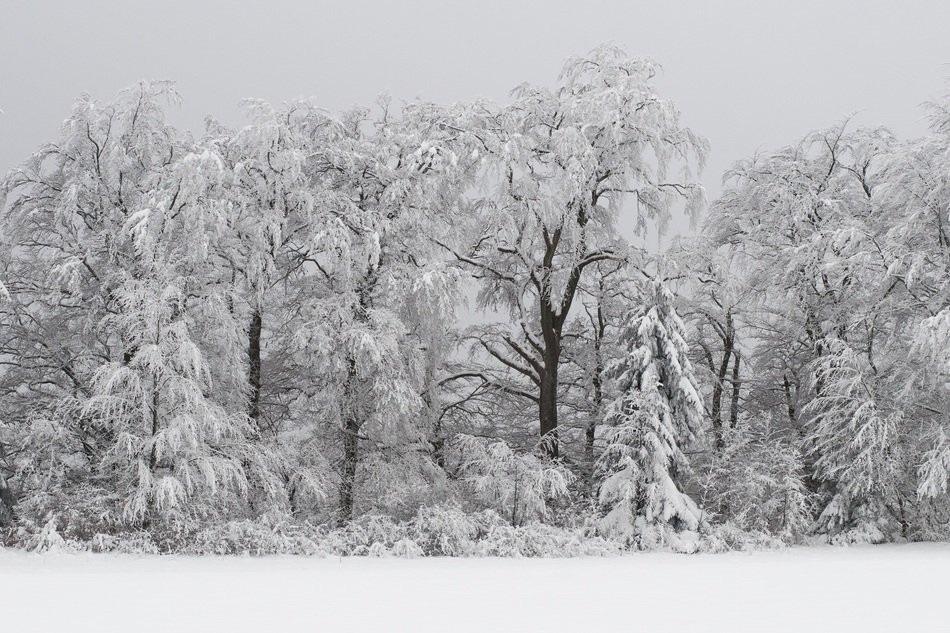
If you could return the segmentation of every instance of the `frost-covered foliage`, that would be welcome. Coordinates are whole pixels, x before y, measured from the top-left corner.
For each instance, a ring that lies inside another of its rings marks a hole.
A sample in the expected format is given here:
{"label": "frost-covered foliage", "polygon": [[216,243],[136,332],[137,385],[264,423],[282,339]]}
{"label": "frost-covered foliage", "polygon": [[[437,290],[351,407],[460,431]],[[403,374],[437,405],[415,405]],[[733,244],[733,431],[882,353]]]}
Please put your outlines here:
{"label": "frost-covered foliage", "polygon": [[805,463],[798,446],[797,437],[777,425],[769,416],[754,417],[742,416],[735,427],[729,428],[724,432],[722,449],[712,453],[708,462],[697,466],[702,487],[703,509],[711,515],[709,519],[722,520],[741,532],[769,535],[786,543],[800,542],[810,529],[812,520],[812,500],[805,483]]}
{"label": "frost-covered foliage", "polygon": [[879,404],[874,383],[866,374],[871,372],[856,354],[841,341],[831,340],[826,342],[827,354],[817,361],[815,373],[816,396],[806,405],[805,412],[810,418],[808,444],[816,456],[814,464],[816,478],[828,484],[830,499],[818,518],[822,529],[833,532],[854,529],[871,534],[881,534],[876,540],[882,540],[895,529],[890,523],[904,520],[902,516],[892,516],[893,511],[901,506],[901,471],[903,442],[901,438],[902,415],[900,411],[889,411]]}
{"label": "frost-covered foliage", "polygon": [[92,376],[90,397],[79,402],[71,414],[81,419],[87,429],[110,438],[92,477],[115,489],[122,498],[122,519],[129,523],[141,523],[154,515],[165,516],[182,510],[197,496],[231,492],[243,497],[247,492],[248,483],[241,459],[249,426],[240,414],[231,414],[205,395],[212,390],[208,367],[197,345],[192,341],[187,323],[184,289],[181,280],[156,279],[143,283],[132,279],[115,292],[120,314],[103,325],[120,333],[129,352],[126,359],[105,364]]}
{"label": "frost-covered foliage", "polygon": [[[929,104],[930,132],[906,142],[882,128],[855,129],[845,121],[735,164],[699,235],[658,256],[638,249],[616,229],[633,226],[638,239],[663,231],[678,209],[697,220],[705,196],[697,177],[708,144],[683,124],[676,106],[657,92],[657,63],[603,45],[567,62],[551,87],[522,84],[507,102],[377,104],[332,114],[310,101],[244,103],[247,121],[232,129],[210,119],[199,137],[172,126],[164,113],[179,97],[169,82],[141,82],[106,103],[82,95],[56,137],[1,180],[0,205],[0,542],[38,550],[405,556],[534,556],[600,554],[639,548],[722,551],[820,540],[838,543],[950,537],[950,100]],[[482,314],[460,319],[470,300]]]}
{"label": "frost-covered foliage", "polygon": [[458,454],[457,476],[461,484],[470,490],[477,503],[485,507],[491,508],[507,518],[512,526],[518,526],[530,520],[546,518],[549,513],[549,505],[568,500],[570,486],[576,478],[570,471],[559,464],[530,453],[522,454],[517,453],[503,441],[494,441],[462,434],[455,439],[454,447]]}
{"label": "frost-covered foliage", "polygon": [[628,352],[610,370],[619,384],[619,396],[608,408],[607,446],[597,465],[601,479],[598,501],[605,511],[601,529],[608,534],[620,534],[647,547],[667,539],[675,539],[677,531],[695,531],[701,524],[701,511],[684,489],[684,478],[690,470],[684,450],[696,441],[703,415],[702,402],[687,354],[684,327],[674,308],[672,295],[660,280],[653,280],[651,302],[642,314],[633,316],[624,328],[620,339]]}

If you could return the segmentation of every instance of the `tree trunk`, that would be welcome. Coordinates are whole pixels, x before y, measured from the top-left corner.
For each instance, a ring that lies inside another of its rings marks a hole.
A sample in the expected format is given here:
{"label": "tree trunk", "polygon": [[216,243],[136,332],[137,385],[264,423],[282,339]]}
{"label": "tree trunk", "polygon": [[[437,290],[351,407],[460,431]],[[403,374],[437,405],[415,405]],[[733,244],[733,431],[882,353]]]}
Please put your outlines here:
{"label": "tree trunk", "polygon": [[734,350],[733,354],[734,360],[732,372],[732,394],[730,414],[730,428],[736,428],[738,423],[739,401],[741,388],[740,371],[741,356],[739,350]]}
{"label": "tree trunk", "polygon": [[252,313],[248,336],[248,353],[249,365],[248,380],[250,392],[249,397],[249,407],[248,414],[259,431],[260,425],[261,366],[261,349],[262,315],[261,310],[258,306]]}
{"label": "tree trunk", "polygon": [[603,394],[602,377],[603,369],[600,357],[599,349],[596,350],[597,357],[593,379],[593,403],[594,413],[587,426],[585,440],[585,459],[591,471],[593,470],[594,456],[594,445],[596,437],[596,428],[603,415]]}
{"label": "tree trunk", "polygon": [[428,419],[428,427],[433,459],[440,467],[445,468],[444,448],[445,442],[441,421],[442,407],[437,384],[435,379],[436,367],[436,355],[432,348],[436,344],[432,342],[428,350],[425,371],[425,386],[423,394],[425,409]]}
{"label": "tree trunk", "polygon": [[340,516],[339,521],[341,526],[349,522],[353,515],[356,477],[358,458],[360,422],[353,392],[356,388],[356,367],[355,362],[352,358],[349,362],[348,381],[346,389],[348,402],[343,431],[343,465],[341,475],[340,500]]}
{"label": "tree trunk", "polygon": [[[153,441],[160,428],[160,393],[157,383],[152,387],[151,410],[151,434]],[[156,447],[153,443],[150,453],[149,460],[150,471],[154,472],[157,464],[157,452]]]}
{"label": "tree trunk", "polygon": [[722,414],[722,397],[724,392],[726,376],[734,348],[734,327],[731,312],[727,312],[725,334],[723,338],[723,356],[718,368],[714,385],[710,413],[715,436],[715,446],[717,450],[722,450],[725,444],[723,435]]}
{"label": "tree trunk", "polygon": [[557,459],[559,455],[559,439],[557,401],[559,356],[547,349],[543,366],[544,370],[540,380],[539,407],[539,412],[541,447],[544,454],[553,459]]}
{"label": "tree trunk", "polygon": [[[598,303],[597,314],[598,321],[594,328],[594,370],[592,378],[594,412],[587,426],[585,440],[585,459],[588,471],[588,488],[592,490],[594,475],[594,445],[596,437],[596,429],[598,424],[603,418],[603,378],[604,366],[602,348],[605,326],[602,303]],[[600,283],[601,292],[603,290],[603,279]]]}
{"label": "tree trunk", "polygon": [[796,408],[792,396],[790,383],[787,374],[783,374],[783,385],[789,421],[792,428],[798,429]]}
{"label": "tree trunk", "polygon": [[[157,451],[154,443],[154,439],[160,428],[160,404],[161,400],[159,379],[156,375],[152,379],[150,414],[151,420],[151,435],[153,442],[149,457],[149,463],[150,471],[154,473],[157,465]],[[156,326],[155,341],[156,346],[160,345],[162,338],[162,329],[160,324]]]}
{"label": "tree trunk", "polygon": [[[353,515],[357,469],[359,457],[359,435],[363,422],[360,404],[360,382],[355,357],[350,355],[347,359],[347,375],[343,391],[343,462],[341,471],[340,494],[340,509],[339,522],[341,526],[349,522]],[[372,288],[375,283],[375,271],[371,271],[367,278],[357,291],[359,302],[353,314],[354,321],[361,323],[368,323]]]}
{"label": "tree trunk", "polygon": [[2,473],[0,473],[0,527],[6,527],[13,524],[15,517],[14,510],[16,501],[14,496],[8,485],[6,480]]}

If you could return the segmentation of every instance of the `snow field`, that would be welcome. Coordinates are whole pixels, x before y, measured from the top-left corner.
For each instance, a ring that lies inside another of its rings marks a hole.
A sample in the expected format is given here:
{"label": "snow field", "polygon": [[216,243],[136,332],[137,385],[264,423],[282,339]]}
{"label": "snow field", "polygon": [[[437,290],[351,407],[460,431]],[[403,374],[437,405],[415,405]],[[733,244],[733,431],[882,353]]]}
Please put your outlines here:
{"label": "snow field", "polygon": [[950,607],[947,602],[950,544],[909,544],[842,548],[799,548],[770,552],[687,555],[648,553],[599,559],[431,559],[199,558],[80,554],[33,554],[9,550],[0,552],[0,610],[5,631],[185,632],[200,631],[284,633],[293,631],[362,632],[485,632],[714,631],[770,633],[807,631],[920,633],[950,631]]}

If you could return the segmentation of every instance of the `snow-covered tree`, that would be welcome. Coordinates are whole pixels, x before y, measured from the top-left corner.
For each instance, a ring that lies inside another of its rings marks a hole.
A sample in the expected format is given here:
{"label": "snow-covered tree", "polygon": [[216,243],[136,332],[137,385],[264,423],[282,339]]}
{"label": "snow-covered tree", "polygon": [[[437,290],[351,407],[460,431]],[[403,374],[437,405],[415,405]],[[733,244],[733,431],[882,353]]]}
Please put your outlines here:
{"label": "snow-covered tree", "polygon": [[[339,518],[344,522],[354,514],[360,477],[379,480],[372,472],[360,473],[360,466],[387,464],[388,472],[401,472],[408,476],[434,459],[429,443],[433,429],[424,427],[426,394],[431,395],[433,353],[439,353],[439,328],[452,320],[454,309],[449,309],[459,274],[435,255],[440,236],[453,225],[452,216],[459,204],[457,184],[463,177],[461,164],[448,142],[457,133],[445,125],[442,110],[421,103],[396,114],[384,100],[378,120],[362,108],[345,114],[339,122],[340,136],[313,157],[309,169],[318,176],[325,193],[321,201],[322,214],[313,227],[310,264],[314,270],[307,283],[308,298],[301,302],[306,322],[298,334],[313,366],[321,367],[316,375],[323,392],[310,403],[335,427],[340,487]],[[377,453],[368,461],[362,448],[367,442]]]}
{"label": "snow-covered tree", "polygon": [[1,306],[4,322],[3,355],[17,359],[3,376],[8,420],[23,420],[23,414],[54,406],[61,395],[88,392],[90,377],[98,365],[111,359],[113,340],[94,334],[95,327],[106,314],[114,309],[109,300],[118,283],[112,276],[130,267],[131,241],[119,239],[130,216],[149,205],[151,192],[174,186],[171,165],[184,151],[185,137],[165,122],[164,104],[178,100],[172,86],[165,83],[143,83],[122,92],[115,101],[101,104],[84,94],[63,124],[59,140],[44,146],[2,181],[0,206],[3,210],[2,227],[4,277],[12,298]]}
{"label": "snow-covered tree", "polygon": [[475,104],[465,122],[470,153],[480,158],[483,174],[469,242],[453,253],[480,279],[479,307],[509,312],[512,326],[496,343],[484,341],[482,351],[509,369],[522,385],[505,387],[509,393],[518,393],[536,407],[540,436],[550,456],[559,456],[558,406],[565,328],[577,298],[582,278],[595,270],[594,265],[608,260],[625,261],[629,246],[617,237],[617,219],[624,215],[641,235],[651,227],[665,227],[677,202],[685,199],[687,212],[695,214],[703,201],[703,191],[689,167],[702,162],[707,143],[682,126],[675,104],[658,96],[652,81],[659,68],[652,61],[630,57],[616,47],[604,46],[566,63],[554,90],[524,84],[515,90],[512,104],[494,109],[484,103]]}
{"label": "snow-covered tree", "polygon": [[[87,95],[78,98],[56,141],[45,145],[3,179],[0,196],[3,273],[11,298],[0,306],[3,321],[2,354],[9,361],[1,378],[3,413],[17,457],[11,467],[24,496],[62,482],[61,474],[79,482],[97,463],[109,440],[88,427],[80,416],[50,431],[49,442],[33,443],[41,419],[57,419],[62,404],[91,396],[93,376],[99,367],[129,352],[112,332],[99,328],[105,318],[118,312],[115,292],[135,267],[133,243],[125,225],[135,213],[151,205],[153,192],[173,189],[177,176],[171,165],[187,150],[188,138],[165,121],[164,106],[178,98],[171,84],[143,82],[122,92],[113,102],[99,103]],[[49,451],[33,452],[30,447],[47,446]]]}
{"label": "snow-covered tree", "polygon": [[684,478],[689,472],[689,463],[684,451],[696,441],[701,429],[703,405],[688,357],[684,325],[675,311],[673,295],[659,278],[651,282],[651,299],[641,313],[632,313],[620,336],[627,354],[609,370],[618,383],[619,395],[608,408],[607,448],[599,460],[600,485],[599,502],[605,513],[601,527],[607,533],[620,535],[631,542],[646,545],[663,538],[665,531],[697,530],[701,521],[700,509],[684,489]]}
{"label": "snow-covered tree", "polygon": [[842,341],[832,339],[824,343],[828,353],[816,362],[815,381],[821,383],[823,389],[805,406],[805,413],[809,416],[807,446],[816,452],[815,476],[830,487],[830,498],[818,519],[821,529],[831,532],[855,530],[867,533],[872,540],[882,540],[895,534],[895,526],[906,526],[902,486],[903,413],[890,407],[881,398],[871,370],[863,359]]}
{"label": "snow-covered tree", "polygon": [[742,258],[731,245],[720,245],[704,236],[683,242],[667,255],[667,261],[675,262],[683,272],[685,279],[681,292],[681,312],[687,324],[691,354],[707,396],[707,410],[711,423],[714,449],[723,449],[726,431],[737,426],[742,403],[743,386],[748,391],[752,378],[742,375],[749,361],[743,361],[743,336],[747,327],[747,311],[751,311],[757,289],[748,287],[746,270],[741,263]]}
{"label": "snow-covered tree", "polygon": [[787,542],[800,542],[812,527],[813,499],[805,484],[804,460],[799,447],[798,436],[783,424],[775,424],[769,415],[758,417],[740,416],[737,424],[724,429],[720,449],[712,453],[709,461],[696,468],[702,472],[700,478],[703,490],[703,507],[713,518],[730,521],[742,530],[761,532],[776,536]]}
{"label": "snow-covered tree", "polygon": [[187,322],[187,291],[184,280],[155,272],[142,280],[130,279],[115,292],[119,313],[103,323],[103,327],[114,328],[133,352],[129,360],[118,359],[101,367],[93,377],[90,398],[80,401],[75,415],[110,439],[92,478],[111,480],[108,488],[116,490],[122,501],[122,518],[129,523],[138,523],[155,516],[163,517],[175,513],[186,513],[189,501],[199,496],[212,496],[215,492],[245,494],[249,484],[240,458],[249,426],[245,416],[229,413],[206,395],[212,390],[208,367],[198,346],[192,341]]}

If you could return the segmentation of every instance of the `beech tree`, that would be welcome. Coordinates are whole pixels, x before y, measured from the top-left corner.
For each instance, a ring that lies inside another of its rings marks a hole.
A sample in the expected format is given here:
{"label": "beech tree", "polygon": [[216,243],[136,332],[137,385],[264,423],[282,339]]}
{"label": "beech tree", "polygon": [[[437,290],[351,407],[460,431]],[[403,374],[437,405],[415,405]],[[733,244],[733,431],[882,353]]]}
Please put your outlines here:
{"label": "beech tree", "polygon": [[[433,453],[425,448],[434,430],[419,425],[426,399],[432,397],[431,384],[440,347],[438,327],[450,318],[458,273],[433,255],[437,239],[451,225],[463,166],[449,144],[456,133],[443,124],[440,110],[421,103],[393,113],[383,101],[380,118],[373,120],[367,110],[350,111],[340,120],[338,137],[313,159],[312,169],[324,189],[323,212],[312,237],[313,299],[304,302],[307,320],[301,335],[326,371],[324,397],[331,396],[319,406],[338,424],[341,438],[339,521],[346,522],[353,515],[360,464],[399,473],[405,479],[421,462],[410,459],[414,453],[429,461]],[[379,449],[365,457],[360,447],[367,439]]]}
{"label": "beech tree", "polygon": [[[225,166],[219,193],[219,202],[229,207],[227,226],[217,243],[214,255],[221,259],[218,283],[229,288],[230,311],[246,320],[246,379],[242,385],[247,401],[247,413],[259,431],[278,430],[277,412],[286,413],[286,398],[295,392],[296,385],[287,383],[286,376],[293,366],[284,337],[291,335],[281,324],[291,310],[284,305],[294,294],[286,289],[304,273],[307,257],[312,256],[309,242],[318,213],[315,209],[321,190],[307,170],[309,158],[313,153],[324,149],[339,128],[331,117],[308,102],[298,101],[277,109],[261,101],[247,100],[244,105],[252,123],[236,131],[229,130],[214,122],[210,123],[205,145],[221,159]],[[272,345],[279,351],[268,359],[265,344],[268,327],[275,340]],[[274,322],[265,323],[268,315]]]}
{"label": "beech tree", "polygon": [[707,143],[680,124],[679,113],[672,102],[659,98],[651,82],[659,68],[653,61],[629,57],[617,47],[601,47],[584,56],[567,61],[555,90],[524,85],[515,90],[513,104],[493,111],[477,103],[468,140],[490,183],[490,193],[479,198],[479,211],[472,229],[474,237],[465,248],[454,252],[482,282],[478,302],[481,307],[506,310],[514,325],[498,344],[484,344],[484,351],[522,378],[525,385],[517,391],[536,405],[543,448],[548,455],[558,457],[558,407],[565,326],[575,304],[581,279],[600,261],[625,261],[629,246],[616,235],[619,215],[629,216],[640,234],[652,226],[665,227],[677,200],[685,200],[688,213],[695,214],[703,201],[703,191],[688,167],[702,163]]}
{"label": "beech tree", "polygon": [[[80,482],[89,468],[94,468],[112,438],[87,424],[82,416],[71,417],[58,426],[56,441],[46,444],[65,453],[21,453],[38,431],[35,419],[55,420],[62,404],[91,396],[94,373],[103,365],[133,353],[113,332],[100,327],[106,318],[121,312],[115,292],[135,270],[134,250],[125,225],[136,212],[150,205],[155,191],[175,191],[174,161],[186,151],[186,137],[166,123],[163,106],[178,99],[172,85],[165,83],[142,83],[122,92],[114,102],[102,104],[85,95],[77,101],[56,142],[46,144],[3,180],[1,206],[2,210],[3,267],[11,298],[0,306],[3,313],[4,411],[18,455],[13,467],[22,490],[47,490],[65,481]],[[169,197],[172,214],[181,206]]]}
{"label": "beech tree", "polygon": [[747,284],[748,270],[741,265],[742,255],[729,245],[719,245],[702,235],[697,239],[679,246],[667,259],[680,265],[686,281],[682,292],[683,314],[690,326],[688,339],[695,364],[707,379],[702,381],[708,392],[707,414],[711,423],[714,447],[718,450],[724,449],[727,429],[736,427],[739,419],[743,387],[749,389],[751,379],[743,379],[743,336],[745,327],[746,311],[752,307],[756,289]]}

